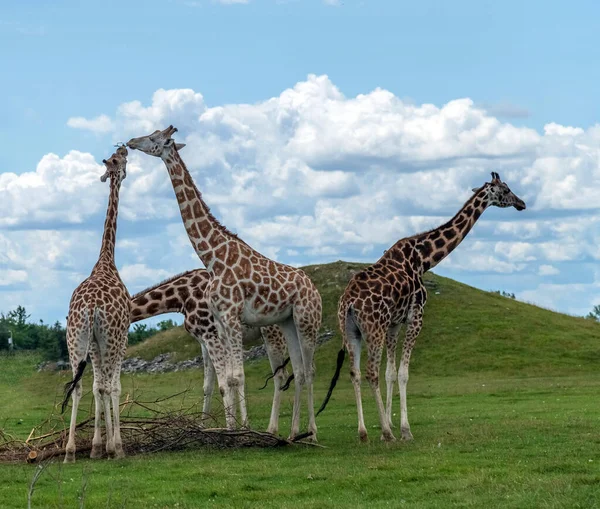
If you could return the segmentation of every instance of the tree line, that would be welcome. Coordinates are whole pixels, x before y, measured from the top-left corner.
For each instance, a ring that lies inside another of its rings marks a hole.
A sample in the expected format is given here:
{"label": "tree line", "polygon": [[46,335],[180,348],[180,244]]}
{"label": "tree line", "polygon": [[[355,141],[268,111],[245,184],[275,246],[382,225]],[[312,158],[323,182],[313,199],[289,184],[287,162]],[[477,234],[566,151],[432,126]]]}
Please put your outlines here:
{"label": "tree line", "polygon": [[[9,349],[9,339],[12,335],[14,350],[32,350],[39,351],[44,359],[52,361],[63,360],[68,360],[68,353],[66,341],[66,329],[58,320],[53,324],[48,324],[40,320],[38,322],[32,321],[25,307],[19,305],[17,308],[6,313],[0,313],[0,351]],[[155,327],[144,324],[136,323],[129,332],[128,339],[129,345],[134,345],[160,332],[178,325],[171,319],[159,322]]]}

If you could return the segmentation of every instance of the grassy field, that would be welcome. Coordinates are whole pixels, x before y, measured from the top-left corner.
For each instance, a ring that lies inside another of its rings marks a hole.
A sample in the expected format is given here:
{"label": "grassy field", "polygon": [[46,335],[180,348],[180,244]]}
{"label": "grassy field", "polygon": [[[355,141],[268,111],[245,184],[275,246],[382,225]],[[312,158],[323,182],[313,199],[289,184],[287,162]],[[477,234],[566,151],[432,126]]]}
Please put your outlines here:
{"label": "grassy field", "polygon": [[[366,382],[364,392],[365,415],[371,442],[359,444],[354,398],[346,366],[327,410],[318,418],[320,448],[298,446],[279,450],[195,451],[132,457],[119,461],[85,459],[67,467],[56,461],[41,477],[32,498],[32,507],[77,507],[85,485],[85,507],[365,507],[600,507],[600,324],[558,314],[431,275],[424,329],[414,350],[408,394],[409,415],[414,442],[380,443],[376,409]],[[0,423],[4,430],[21,438],[50,413],[69,374],[35,372],[35,356],[0,358]],[[189,388],[201,395],[202,372],[193,370],[159,375],[123,375],[123,392],[148,400]],[[341,263],[306,268],[324,295],[324,326],[334,329],[336,299],[357,264]],[[266,360],[247,364],[247,396],[252,426],[264,430],[268,420],[273,389],[258,391],[269,368]],[[20,465],[0,465],[0,507],[26,507],[28,487],[36,467]],[[132,348],[130,353],[176,351],[180,357],[198,355],[194,343],[177,330]],[[316,398],[319,404],[326,392],[340,344],[338,336],[320,348],[316,360],[317,371]],[[290,429],[291,395],[286,392],[280,424],[282,435]],[[175,398],[164,404],[176,408],[182,403]],[[91,389],[89,373],[84,380],[84,391]],[[90,406],[88,393],[81,408]],[[399,427],[399,401],[395,423]]]}

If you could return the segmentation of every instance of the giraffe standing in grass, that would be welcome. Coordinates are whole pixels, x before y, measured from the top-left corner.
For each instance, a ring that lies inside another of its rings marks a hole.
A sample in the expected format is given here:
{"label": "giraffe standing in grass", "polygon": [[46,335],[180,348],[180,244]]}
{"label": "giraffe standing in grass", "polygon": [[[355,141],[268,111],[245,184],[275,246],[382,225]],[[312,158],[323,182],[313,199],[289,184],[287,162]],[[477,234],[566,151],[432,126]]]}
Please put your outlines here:
{"label": "giraffe standing in grass", "polygon": [[101,417],[103,410],[106,426],[106,451],[109,457],[124,457],[120,432],[119,413],[119,403],[121,391],[120,375],[121,365],[125,352],[131,312],[130,296],[118,273],[114,259],[120,184],[126,178],[127,151],[126,147],[120,147],[109,159],[103,161],[107,171],[101,178],[102,183],[110,178],[110,194],[100,254],[90,276],[75,289],[71,298],[67,320],[67,342],[70,361],[73,371],[73,380],[66,384],[62,411],[66,410],[70,395],[73,401],[68,442],[66,448],[65,463],[74,462],[76,449],[75,440],[75,430],[78,407],[82,392],[81,380],[86,364],[86,357],[90,356],[93,369],[93,391],[95,403],[95,424],[90,457],[95,459],[102,455]]}
{"label": "giraffe standing in grass", "polygon": [[[210,274],[204,269],[197,269],[183,273],[142,291],[132,297],[131,322],[133,323],[150,317],[172,312],[183,313],[185,317],[184,328],[201,344],[204,369],[204,389],[203,414],[210,414],[212,396],[214,391],[215,371],[206,346],[206,342],[217,343],[218,339],[215,321],[209,309],[209,304],[206,293],[206,288],[210,280]],[[270,420],[267,431],[277,435],[281,395],[281,388],[287,377],[286,369],[277,369],[285,362],[286,343],[279,326],[265,326],[260,329],[273,373],[274,385],[275,389]],[[249,328],[245,327],[245,336],[251,333]]]}
{"label": "giraffe standing in grass", "polygon": [[178,151],[184,145],[178,144],[171,137],[177,130],[172,125],[164,130],[130,140],[127,146],[161,158],[166,166],[178,201],[183,222],[192,245],[212,278],[206,288],[210,310],[216,321],[218,341],[207,341],[206,345],[216,370],[219,386],[224,398],[228,428],[235,427],[235,393],[238,397],[242,425],[248,425],[244,388],[244,377],[242,339],[243,324],[251,326],[280,325],[285,336],[295,379],[295,393],[290,437],[295,438],[299,432],[300,402],[303,386],[307,385],[309,418],[308,431],[314,441],[317,433],[313,402],[314,351],[321,322],[322,303],[317,288],[303,271],[271,260],[256,251],[221,224],[212,214],[195,185]]}
{"label": "giraffe standing in grass", "polygon": [[[382,432],[381,439],[388,441],[396,440],[391,430],[392,424],[392,401],[394,381],[397,375],[400,390],[402,439],[412,440],[407,414],[406,393],[410,356],[422,324],[423,310],[427,295],[422,278],[424,273],[434,267],[454,250],[466,236],[482,213],[490,206],[513,207],[520,211],[526,208],[525,203],[512,192],[496,173],[492,173],[492,180],[479,188],[473,189],[474,194],[452,219],[438,228],[396,242],[376,263],[354,275],[339,300],[338,319],[343,338],[343,346],[338,355],[337,369],[326,398],[319,412],[325,408],[338,379],[344,358],[344,349],[348,350],[350,361],[350,373],[355,393],[358,415],[358,430],[360,439],[364,441],[368,439],[363,416],[360,382],[361,378],[360,357],[362,342],[366,344],[368,356],[366,376],[376,399]],[[379,386],[379,371],[384,345],[387,349],[387,361],[386,376],[387,392],[386,407],[384,408]],[[399,370],[397,374],[395,357],[398,333],[402,324],[406,324],[406,333]]]}

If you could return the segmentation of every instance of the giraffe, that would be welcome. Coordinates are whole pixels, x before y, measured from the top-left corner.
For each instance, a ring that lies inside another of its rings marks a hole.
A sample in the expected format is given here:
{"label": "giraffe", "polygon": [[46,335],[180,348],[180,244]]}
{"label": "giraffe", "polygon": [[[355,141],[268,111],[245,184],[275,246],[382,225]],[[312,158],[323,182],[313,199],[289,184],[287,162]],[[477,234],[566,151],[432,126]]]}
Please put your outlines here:
{"label": "giraffe", "polygon": [[252,326],[280,324],[286,340],[295,380],[295,393],[290,438],[295,438],[299,432],[300,402],[303,386],[307,385],[308,415],[309,419],[308,432],[312,440],[316,440],[317,431],[313,403],[314,351],[321,322],[322,304],[320,294],[308,276],[301,270],[269,259],[252,248],[221,224],[210,211],[179,154],[183,144],[176,144],[171,136],[178,130],[171,125],[162,131],[157,130],[149,135],[132,139],[127,143],[128,147],[162,159],[166,166],[178,201],[183,222],[192,245],[212,278],[206,289],[210,311],[215,318],[219,340],[213,351],[208,343],[209,355],[214,364],[220,389],[225,403],[228,428],[235,427],[235,392],[238,397],[242,425],[247,426],[247,414],[244,393],[244,379],[242,343],[242,323]]}
{"label": "giraffe", "polygon": [[[71,395],[73,401],[68,442],[66,448],[65,463],[75,462],[75,431],[77,412],[82,392],[82,379],[88,353],[91,359],[93,370],[93,391],[95,402],[95,424],[90,458],[102,457],[101,415],[103,409],[106,425],[106,451],[109,457],[124,457],[120,432],[119,413],[119,402],[121,391],[120,374],[121,364],[127,344],[127,336],[130,323],[130,296],[117,271],[114,258],[120,185],[126,176],[127,149],[120,146],[108,160],[103,160],[107,171],[101,178],[102,183],[110,178],[110,195],[99,257],[90,275],[74,291],[71,298],[67,320],[67,342],[70,361],[73,371],[73,380],[65,385],[65,396],[62,406],[63,413]],[[111,421],[111,399],[113,413]]]}
{"label": "giraffe", "polygon": [[[361,441],[368,441],[363,415],[360,382],[360,362],[361,340],[367,345],[368,358],[366,376],[376,400],[382,432],[381,439],[387,441],[395,440],[391,427],[393,386],[396,375],[396,348],[399,330],[402,324],[407,325],[400,365],[397,375],[400,390],[401,410],[401,431],[403,440],[413,440],[407,416],[406,393],[410,355],[422,326],[423,310],[427,295],[422,278],[424,273],[434,267],[453,251],[465,237],[486,208],[493,206],[505,208],[511,206],[520,211],[526,208],[525,203],[512,192],[494,171],[491,181],[478,188],[472,189],[474,193],[451,220],[436,229],[399,240],[374,264],[353,276],[339,300],[338,319],[343,338],[343,346],[338,355],[337,367],[327,395],[317,415],[324,409],[337,382],[347,348],[350,360],[350,374],[355,393],[358,416],[358,430]],[[386,385],[387,393],[385,410],[379,386],[379,370],[384,344],[387,349]]]}
{"label": "giraffe", "polygon": [[[210,280],[210,274],[204,269],[196,269],[175,276],[140,292],[132,297],[131,322],[133,323],[154,316],[171,312],[183,313],[185,317],[184,328],[201,344],[204,369],[204,390],[203,413],[209,415],[215,380],[215,371],[205,343],[217,344],[218,340],[215,322],[209,310],[209,305],[206,294],[206,288]],[[287,377],[285,369],[276,369],[283,365],[285,358],[285,340],[279,326],[265,326],[260,329],[272,370],[275,388],[271,415],[267,431],[277,435],[281,395],[280,389]],[[244,327],[244,337],[248,336],[254,331],[248,327]]]}

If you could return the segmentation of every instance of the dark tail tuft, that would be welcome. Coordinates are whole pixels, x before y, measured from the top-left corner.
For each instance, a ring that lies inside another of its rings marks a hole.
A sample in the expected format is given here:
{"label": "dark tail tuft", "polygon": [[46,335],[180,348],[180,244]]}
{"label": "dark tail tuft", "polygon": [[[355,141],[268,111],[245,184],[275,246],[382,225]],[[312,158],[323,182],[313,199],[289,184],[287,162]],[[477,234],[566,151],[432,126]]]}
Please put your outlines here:
{"label": "dark tail tuft", "polygon": [[281,391],[285,391],[289,389],[291,383],[294,378],[294,374],[292,373],[288,378],[286,382],[280,389]]}
{"label": "dark tail tuft", "polygon": [[288,357],[283,363],[283,364],[276,368],[274,372],[268,376],[267,377],[264,384],[259,390],[262,390],[267,387],[268,381],[276,376],[278,372],[284,369],[289,362],[290,361],[290,357]]}
{"label": "dark tail tuft", "polygon": [[336,370],[333,377],[327,394],[325,399],[320,408],[316,414],[317,417],[325,408],[330,398],[339,378],[341,370],[345,357],[345,350],[343,347],[338,353]]}
{"label": "dark tail tuft", "polygon": [[81,380],[85,368],[87,363],[85,360],[79,362],[75,376],[72,381],[65,384],[64,391],[65,396],[62,405],[61,410],[63,414],[68,405],[68,402],[77,384]]}

